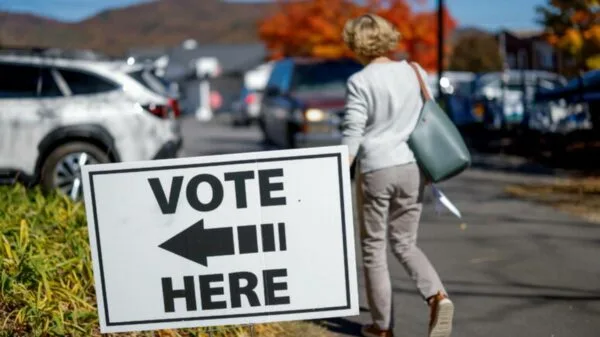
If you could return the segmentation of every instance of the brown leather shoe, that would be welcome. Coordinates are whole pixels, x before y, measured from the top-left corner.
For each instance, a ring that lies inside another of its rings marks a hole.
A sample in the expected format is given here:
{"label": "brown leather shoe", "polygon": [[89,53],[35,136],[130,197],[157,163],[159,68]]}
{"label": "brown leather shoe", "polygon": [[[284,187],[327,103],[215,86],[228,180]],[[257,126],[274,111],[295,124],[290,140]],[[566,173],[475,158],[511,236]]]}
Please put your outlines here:
{"label": "brown leather shoe", "polygon": [[376,325],[372,324],[370,325],[362,326],[361,333],[364,337],[393,337],[393,332],[390,330],[383,330],[379,329]]}
{"label": "brown leather shoe", "polygon": [[446,295],[439,292],[428,300],[430,307],[429,337],[448,337],[451,335],[454,310],[454,305]]}

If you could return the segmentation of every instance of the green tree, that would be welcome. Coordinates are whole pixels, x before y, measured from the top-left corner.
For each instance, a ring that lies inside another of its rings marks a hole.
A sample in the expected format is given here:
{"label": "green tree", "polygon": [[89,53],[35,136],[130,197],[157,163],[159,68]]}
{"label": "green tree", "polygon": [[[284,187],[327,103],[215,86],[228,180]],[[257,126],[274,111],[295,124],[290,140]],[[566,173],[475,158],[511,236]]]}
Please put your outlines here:
{"label": "green tree", "polygon": [[500,54],[498,42],[494,36],[483,32],[472,32],[460,37],[453,48],[452,56],[450,58],[449,70],[456,71],[483,72],[501,71],[502,67],[502,58]]}

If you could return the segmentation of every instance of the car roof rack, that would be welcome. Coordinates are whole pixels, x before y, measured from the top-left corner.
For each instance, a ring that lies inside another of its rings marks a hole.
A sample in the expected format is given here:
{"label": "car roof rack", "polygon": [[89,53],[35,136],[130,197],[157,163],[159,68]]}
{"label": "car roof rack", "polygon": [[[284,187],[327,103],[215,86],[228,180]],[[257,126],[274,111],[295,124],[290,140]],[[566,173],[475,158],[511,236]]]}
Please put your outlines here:
{"label": "car roof rack", "polygon": [[0,55],[7,56],[26,56],[50,58],[55,58],[79,60],[100,61],[107,61],[122,60],[119,58],[111,57],[95,51],[84,49],[70,49],[70,50],[52,47],[20,46],[10,46],[0,45]]}

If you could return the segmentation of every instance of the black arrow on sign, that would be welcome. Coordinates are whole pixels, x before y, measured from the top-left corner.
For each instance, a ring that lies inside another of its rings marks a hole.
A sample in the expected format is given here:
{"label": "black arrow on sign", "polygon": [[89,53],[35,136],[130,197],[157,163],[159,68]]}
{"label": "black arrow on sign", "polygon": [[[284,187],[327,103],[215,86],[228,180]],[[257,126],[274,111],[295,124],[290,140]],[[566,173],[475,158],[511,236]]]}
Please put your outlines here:
{"label": "black arrow on sign", "polygon": [[201,220],[189,227],[163,243],[159,247],[180,256],[205,266],[207,266],[207,257],[235,255],[233,231],[233,228],[225,228],[205,229],[203,220]]}
{"label": "black arrow on sign", "polygon": [[[163,243],[159,245],[159,247],[182,257],[200,264],[207,267],[207,257],[235,255],[233,228],[223,228],[205,229],[203,219],[194,224]],[[258,226],[255,225],[237,226],[239,254],[247,254],[259,252],[257,237],[257,230]],[[275,245],[274,224],[271,223],[260,224],[260,229],[262,240],[262,252],[272,252],[276,251]],[[285,223],[278,223],[279,245],[279,250],[283,251],[287,250]]]}

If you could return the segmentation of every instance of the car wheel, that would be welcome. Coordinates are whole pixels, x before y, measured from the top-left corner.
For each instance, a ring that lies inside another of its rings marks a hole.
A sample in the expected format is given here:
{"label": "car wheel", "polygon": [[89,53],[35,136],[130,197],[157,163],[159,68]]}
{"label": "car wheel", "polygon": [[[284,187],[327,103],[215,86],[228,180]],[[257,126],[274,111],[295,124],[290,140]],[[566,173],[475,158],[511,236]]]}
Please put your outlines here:
{"label": "car wheel", "polygon": [[232,126],[234,127],[238,127],[242,125],[242,122],[240,121],[238,117],[233,117],[232,120]]}
{"label": "car wheel", "polygon": [[82,188],[81,167],[88,164],[93,164],[106,163],[110,162],[108,155],[98,147],[88,143],[82,142],[72,142],[60,146],[53,150],[44,161],[41,173],[41,186],[47,192],[56,190],[68,196],[72,200],[77,201],[82,198]]}
{"label": "car wheel", "polygon": [[251,125],[251,121],[247,118],[243,118],[245,119],[234,119],[233,126],[236,127],[248,127]]}
{"label": "car wheel", "polygon": [[299,130],[299,128],[296,124],[292,123],[288,123],[286,132],[287,140],[287,146],[292,149],[297,147],[296,140],[296,134]]}
{"label": "car wheel", "polygon": [[268,146],[270,146],[274,144],[273,140],[270,138],[267,130],[265,121],[262,118],[258,120],[259,127],[262,133],[263,137],[263,143]]}

